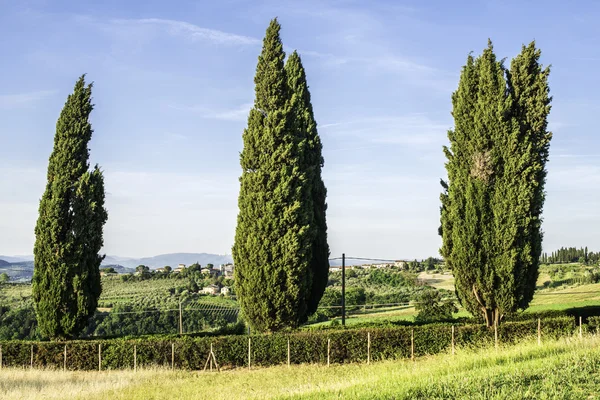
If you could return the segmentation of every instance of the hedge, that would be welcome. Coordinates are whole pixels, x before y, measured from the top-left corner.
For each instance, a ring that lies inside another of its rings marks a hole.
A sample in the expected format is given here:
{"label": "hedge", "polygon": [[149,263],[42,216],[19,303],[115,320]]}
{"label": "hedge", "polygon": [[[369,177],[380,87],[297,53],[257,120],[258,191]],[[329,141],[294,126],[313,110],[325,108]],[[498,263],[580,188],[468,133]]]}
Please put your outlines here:
{"label": "hedge", "polygon": [[[371,360],[406,358],[411,357],[411,332],[414,332],[414,352],[417,357],[447,351],[451,346],[451,324],[430,324],[416,327],[403,326],[388,328],[352,329],[329,331],[306,331],[287,334],[255,335],[238,335],[207,337],[150,337],[139,339],[114,339],[61,342],[42,342],[10,341],[0,342],[3,367],[30,367],[33,347],[33,368],[63,369],[65,344],[67,348],[67,368],[71,370],[97,370],[99,346],[101,345],[102,369],[119,369],[134,368],[134,345],[137,352],[137,367],[162,366],[171,367],[172,348],[174,344],[174,368],[193,370],[203,369],[212,343],[217,360],[222,367],[247,367],[248,343],[250,338],[252,365],[268,366],[287,363],[288,339],[290,343],[291,363],[327,363],[327,342],[331,342],[330,363],[364,362],[367,358],[367,335],[371,337]],[[494,331],[482,325],[455,326],[455,344],[457,348],[485,346],[494,343]],[[498,327],[499,342],[512,344],[537,334],[537,320],[517,322],[508,322]],[[578,332],[578,328],[571,317],[559,317],[542,321],[542,335],[543,339],[564,337]],[[595,325],[600,321],[590,318]]]}

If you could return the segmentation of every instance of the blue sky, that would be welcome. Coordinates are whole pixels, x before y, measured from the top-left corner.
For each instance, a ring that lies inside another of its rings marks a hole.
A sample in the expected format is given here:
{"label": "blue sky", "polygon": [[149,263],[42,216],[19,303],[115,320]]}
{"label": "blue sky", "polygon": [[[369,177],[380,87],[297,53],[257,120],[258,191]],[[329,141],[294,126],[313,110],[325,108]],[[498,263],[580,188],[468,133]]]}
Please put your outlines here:
{"label": "blue sky", "polygon": [[253,78],[264,32],[272,16],[279,18],[287,54],[297,48],[306,68],[325,156],[324,180],[328,190],[329,241],[332,254],[387,258],[421,258],[436,254],[441,242],[438,236],[440,179],[445,176],[442,146],[447,142],[446,130],[452,126],[450,97],[469,51],[480,53],[491,37],[498,56],[510,59],[518,53],[521,45],[534,39],[543,52],[542,63],[552,65],[551,88],[554,98],[550,124],[554,137],[551,148],[544,220],[544,248],[549,251],[560,246],[586,246],[599,251],[600,223],[600,151],[596,131],[600,102],[600,74],[596,73],[600,54],[599,3],[547,1],[292,1],[90,1],[0,1],[0,255],[32,254],[38,202],[44,189],[47,160],[52,148],[56,119],[78,76],[85,72],[94,84],[93,140],[90,144],[92,163],[99,163],[105,171],[109,220],[105,228],[105,253],[126,256],[146,256],[171,252],[230,253],[236,222],[241,136],[254,95]]}

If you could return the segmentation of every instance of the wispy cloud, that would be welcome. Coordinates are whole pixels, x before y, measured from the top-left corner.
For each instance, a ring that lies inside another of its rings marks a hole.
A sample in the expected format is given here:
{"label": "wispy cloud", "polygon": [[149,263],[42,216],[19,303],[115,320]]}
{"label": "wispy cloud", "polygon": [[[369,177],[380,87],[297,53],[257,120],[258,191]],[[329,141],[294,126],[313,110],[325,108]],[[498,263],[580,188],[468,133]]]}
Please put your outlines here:
{"label": "wispy cloud", "polygon": [[169,108],[196,113],[202,118],[232,121],[244,121],[248,116],[248,114],[253,105],[251,102],[242,104],[237,107],[229,109],[214,109],[203,105],[193,106],[169,105]]}
{"label": "wispy cloud", "polygon": [[369,142],[377,144],[387,144],[410,145],[417,146],[428,145],[445,142],[445,134],[450,125],[445,123],[433,120],[422,114],[411,114],[403,116],[390,116],[370,117],[344,122],[338,122],[325,124],[320,126],[322,133],[343,136],[351,136]]}
{"label": "wispy cloud", "polygon": [[158,28],[173,36],[181,37],[187,40],[194,41],[203,41],[226,45],[257,45],[261,43],[259,39],[252,37],[202,27],[188,22],[175,20],[152,18],[146,19],[116,19],[109,22],[114,26],[125,26],[129,27],[138,26],[146,26]]}
{"label": "wispy cloud", "polygon": [[0,95],[0,108],[13,108],[25,106],[29,105],[52,95],[57,92],[54,90],[46,90],[42,91],[30,92],[24,93],[12,94]]}

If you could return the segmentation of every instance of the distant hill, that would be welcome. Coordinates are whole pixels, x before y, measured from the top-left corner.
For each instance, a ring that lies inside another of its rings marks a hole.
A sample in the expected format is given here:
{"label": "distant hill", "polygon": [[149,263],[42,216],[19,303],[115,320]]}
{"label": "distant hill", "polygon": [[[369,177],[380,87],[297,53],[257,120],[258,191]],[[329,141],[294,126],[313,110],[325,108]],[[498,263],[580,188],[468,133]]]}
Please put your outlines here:
{"label": "distant hill", "polygon": [[6,261],[10,263],[20,262],[27,261],[33,261],[34,258],[33,255],[29,256],[6,256],[0,255],[0,260],[2,260]]}
{"label": "distant hill", "polygon": [[116,273],[123,274],[132,273],[136,272],[134,268],[128,268],[121,265],[116,264],[104,265],[105,264],[101,265],[101,268],[112,268],[114,269]]}
{"label": "distant hill", "polygon": [[[225,255],[220,255],[204,253],[174,253],[170,254],[157,255],[157,256],[131,260],[136,265],[130,265],[134,268],[141,264],[154,268],[160,268],[168,265],[174,268],[179,264],[184,264],[189,265],[197,262],[202,265],[205,265],[210,263],[215,265],[224,264],[232,262],[231,256]],[[121,262],[120,265],[131,266]]]}
{"label": "distant hill", "polygon": [[33,261],[23,261],[17,262],[4,264],[0,264],[0,273],[7,273],[11,281],[27,281],[31,280],[33,273]]}
{"label": "distant hill", "polygon": [[153,269],[160,268],[168,265],[174,268],[179,264],[184,264],[189,265],[197,262],[202,265],[210,263],[216,265],[233,262],[231,256],[227,255],[221,255],[205,253],[172,253],[170,254],[164,254],[151,257],[133,258],[107,255],[101,265],[107,265],[114,264],[134,269],[139,265],[145,265]]}
{"label": "distant hill", "polygon": [[[106,256],[100,267],[112,267],[119,273],[127,273],[134,272],[137,265],[145,265],[153,269],[163,267],[168,265],[174,268],[179,264],[184,264],[189,265],[197,262],[202,265],[211,263],[215,265],[223,264],[232,262],[231,256],[205,253],[174,253],[170,254],[164,254],[151,257],[139,258],[131,258],[116,256]],[[6,272],[10,276],[11,280],[31,280],[33,273],[33,256],[22,256],[16,257],[0,256],[0,273]]]}

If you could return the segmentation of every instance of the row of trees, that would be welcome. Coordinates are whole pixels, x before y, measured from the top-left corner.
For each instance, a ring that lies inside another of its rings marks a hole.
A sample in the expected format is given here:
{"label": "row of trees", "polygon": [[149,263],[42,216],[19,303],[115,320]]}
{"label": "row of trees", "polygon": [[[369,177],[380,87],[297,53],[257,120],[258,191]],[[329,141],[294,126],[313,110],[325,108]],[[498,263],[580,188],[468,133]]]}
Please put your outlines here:
{"label": "row of trees", "polygon": [[541,262],[544,264],[549,264],[572,263],[578,262],[584,264],[592,263],[594,264],[600,262],[600,252],[588,252],[587,246],[584,248],[578,248],[572,247],[566,248],[562,247],[548,255],[547,253],[543,253],[541,257]]}
{"label": "row of trees", "polygon": [[452,95],[454,129],[448,131],[449,147],[444,147],[448,177],[442,183],[440,233],[444,242],[440,252],[454,275],[457,295],[463,306],[474,315],[480,315],[489,326],[499,323],[503,316],[527,307],[534,294],[542,247],[541,215],[545,197],[546,164],[552,135],[547,129],[551,100],[548,83],[549,69],[538,62],[542,52],[532,43],[522,47],[522,52],[512,60],[508,69],[496,56],[491,41],[479,57],[469,55],[461,73],[458,88]]}
{"label": "row of trees", "polygon": [[[548,84],[549,69],[539,64],[540,52],[533,43],[524,47],[508,68],[497,59],[490,42],[480,57],[469,56],[461,74],[458,88],[452,96],[454,128],[447,133],[451,145],[444,148],[448,178],[442,182],[440,235],[444,241],[440,252],[455,276],[457,295],[464,307],[475,315],[481,315],[489,326],[499,322],[504,315],[526,307],[532,299],[541,255],[541,215],[545,196],[544,187],[551,133],[546,130],[551,101]],[[277,19],[271,21],[265,36],[255,75],[255,99],[243,137],[238,217],[233,252],[237,293],[244,316],[253,328],[262,331],[274,331],[299,325],[315,312],[326,287],[329,268],[326,215],[326,190],[320,174],[323,166],[322,146],[317,130],[304,68],[299,55],[294,51],[286,62]],[[72,338],[85,328],[88,319],[95,311],[101,290],[99,267],[103,257],[98,254],[103,244],[103,227],[107,219],[103,175],[98,165],[90,172],[88,143],[92,135],[90,122],[92,85],[86,85],[83,75],[68,98],[57,123],[54,148],[49,161],[47,186],[40,202],[34,251],[33,299],[41,333],[50,338]]]}

